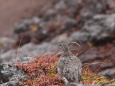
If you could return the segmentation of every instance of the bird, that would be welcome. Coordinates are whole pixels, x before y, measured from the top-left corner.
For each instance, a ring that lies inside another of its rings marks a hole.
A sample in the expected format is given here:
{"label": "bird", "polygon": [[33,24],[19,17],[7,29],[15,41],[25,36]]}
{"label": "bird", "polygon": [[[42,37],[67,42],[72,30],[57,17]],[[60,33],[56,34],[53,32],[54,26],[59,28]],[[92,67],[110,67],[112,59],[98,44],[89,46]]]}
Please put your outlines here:
{"label": "bird", "polygon": [[67,84],[72,83],[80,83],[82,74],[82,63],[78,57],[77,57],[72,54],[71,53],[69,50],[69,49],[66,43],[59,43],[58,45],[60,48],[62,52],[62,54],[61,54],[59,59],[58,62],[57,67],[57,71],[59,75],[64,82],[66,86],[70,86]]}

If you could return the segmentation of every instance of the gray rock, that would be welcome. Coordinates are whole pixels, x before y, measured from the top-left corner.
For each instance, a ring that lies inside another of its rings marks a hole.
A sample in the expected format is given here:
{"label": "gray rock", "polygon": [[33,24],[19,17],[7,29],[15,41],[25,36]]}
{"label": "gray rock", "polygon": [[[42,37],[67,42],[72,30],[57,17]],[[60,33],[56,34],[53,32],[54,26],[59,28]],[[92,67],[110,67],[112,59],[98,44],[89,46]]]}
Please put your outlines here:
{"label": "gray rock", "polygon": [[[35,51],[33,50],[36,50],[36,45],[32,44],[34,43],[30,43],[25,45],[21,48],[17,49],[13,49],[6,52],[0,55],[0,59],[1,63],[4,62],[9,62],[12,58],[12,61],[15,61],[17,58],[18,62],[20,58],[21,61],[21,59],[23,60],[22,61],[25,59],[22,59],[23,57],[28,57],[33,55],[29,52]],[[29,53],[30,53],[30,54],[29,55]]]}
{"label": "gray rock", "polygon": [[115,78],[115,69],[109,69],[105,70],[98,73],[103,76],[111,77]]}
{"label": "gray rock", "polygon": [[67,9],[68,11],[69,9],[69,13],[68,14],[66,14],[72,17],[74,17],[75,11],[76,13],[76,7],[80,4],[82,0],[70,0],[72,1],[68,0],[61,0],[57,3],[56,4],[54,7],[54,10],[56,10],[57,14],[62,14],[63,16],[63,12],[65,14]]}
{"label": "gray rock", "polygon": [[47,11],[46,12],[43,17],[43,19],[47,20],[51,19],[50,20],[56,16],[57,14],[56,10],[52,9],[50,9]]}
{"label": "gray rock", "polygon": [[[98,59],[98,54],[96,53],[95,55],[95,52],[94,52],[86,51],[85,53],[80,56],[79,57],[83,63],[87,62],[96,61],[94,60]],[[93,49],[91,50],[93,51]],[[84,57],[85,57],[85,58],[84,59]]]}
{"label": "gray rock", "polygon": [[72,1],[68,0],[65,0],[66,3],[69,8],[71,8],[75,9],[75,8],[78,4],[82,2],[82,0],[70,0]]}
{"label": "gray rock", "polygon": [[16,42],[13,38],[7,37],[3,37],[1,38],[0,39],[0,54],[8,50],[8,47],[15,43]]}
{"label": "gray rock", "polygon": [[66,33],[55,37],[50,43],[51,43],[55,45],[61,42],[65,42],[63,41],[67,40],[68,37]]}
{"label": "gray rock", "polygon": [[68,9],[75,10],[76,6],[82,1],[80,0],[70,0],[72,1],[68,0],[60,0],[54,7],[54,9],[58,11],[62,11]]}
{"label": "gray rock", "polygon": [[29,63],[27,62],[32,61],[36,59],[33,57],[26,57],[20,58],[22,57],[18,58],[11,59],[9,63],[17,63],[15,62],[24,63]]}
{"label": "gray rock", "polygon": [[[35,58],[33,57],[36,55],[45,55],[46,53],[46,51],[48,56],[48,54],[52,55],[53,54],[50,54],[54,52],[47,52],[48,48],[49,49],[53,47],[53,44],[45,43],[40,44],[42,45],[36,45],[32,43],[29,43],[27,44],[22,47],[18,49],[16,49],[10,50],[0,55],[0,59],[1,63],[0,64],[4,62],[9,62],[12,58],[13,63],[15,61],[16,63],[16,60],[20,62],[22,61],[23,62],[24,60],[24,63],[27,59],[27,61]],[[24,58],[25,57],[27,58]]]}
{"label": "gray rock", "polygon": [[96,15],[92,18],[96,21],[98,21],[108,27],[112,29],[110,30],[114,30],[115,24],[115,14],[114,13],[112,14],[103,15],[105,14],[97,15]]}
{"label": "gray rock", "polygon": [[17,81],[11,81],[1,84],[0,85],[1,86],[19,86],[19,82]]}
{"label": "gray rock", "polygon": [[0,86],[17,86],[20,84],[18,83],[20,79],[26,80],[27,76],[20,70],[18,69],[14,66],[10,64],[1,64],[0,67],[0,78],[1,76],[0,81],[4,84],[0,84]]}
{"label": "gray rock", "polygon": [[72,29],[70,28],[76,27],[76,20],[68,17],[64,19],[65,25],[63,29],[61,26],[61,29],[67,30],[68,29]]}
{"label": "gray rock", "polygon": [[67,42],[74,41],[76,41],[80,43],[85,43],[83,42],[90,41],[88,39],[90,35],[88,33],[84,32],[80,31],[82,32],[76,32],[71,35],[68,39]]}
{"label": "gray rock", "polygon": [[64,0],[60,0],[55,6],[54,8],[59,11],[61,10],[65,10],[67,8],[66,4]]}
{"label": "gray rock", "polygon": [[3,62],[10,62],[8,61],[16,57],[17,55],[15,50],[10,50],[1,54],[0,55],[0,64]]}
{"label": "gray rock", "polygon": [[16,24],[15,23],[15,27],[14,32],[16,33],[20,33],[24,31],[28,31],[30,29],[30,25],[34,25],[39,24],[41,20],[39,19],[41,18],[35,17],[31,19],[27,19],[20,22]]}
{"label": "gray rock", "polygon": [[80,13],[81,17],[86,18],[90,18],[97,14],[102,12],[102,11],[106,9],[106,3],[107,5],[106,0],[100,0],[102,1],[96,0],[88,0],[84,2],[84,0],[82,0],[81,4],[84,4],[81,10],[80,9]]}
{"label": "gray rock", "polygon": [[100,15],[94,16],[94,18],[88,21],[87,20],[82,30],[78,32],[73,33],[68,39],[67,41],[76,41],[82,43],[92,41],[96,40],[94,41],[97,41],[102,40],[108,37],[109,38],[114,37],[114,33],[112,37],[111,34],[112,32],[113,34],[115,30],[114,26],[115,14],[111,14],[109,15]]}
{"label": "gray rock", "polygon": [[[57,15],[56,17],[56,21],[64,23],[62,22],[64,22],[66,27],[68,26],[72,27],[70,26],[75,26],[76,24],[76,20],[75,19],[70,17],[66,15]],[[68,25],[69,24],[71,25]]]}

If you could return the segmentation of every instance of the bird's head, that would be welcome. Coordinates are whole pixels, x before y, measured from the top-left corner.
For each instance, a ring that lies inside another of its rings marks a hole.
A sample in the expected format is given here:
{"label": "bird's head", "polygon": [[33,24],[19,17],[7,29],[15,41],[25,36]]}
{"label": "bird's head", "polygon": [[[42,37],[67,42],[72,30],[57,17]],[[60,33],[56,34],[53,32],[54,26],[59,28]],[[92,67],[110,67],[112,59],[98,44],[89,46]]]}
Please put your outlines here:
{"label": "bird's head", "polygon": [[68,52],[68,48],[66,44],[64,43],[59,43],[58,45],[59,47],[62,51],[63,52],[65,53]]}

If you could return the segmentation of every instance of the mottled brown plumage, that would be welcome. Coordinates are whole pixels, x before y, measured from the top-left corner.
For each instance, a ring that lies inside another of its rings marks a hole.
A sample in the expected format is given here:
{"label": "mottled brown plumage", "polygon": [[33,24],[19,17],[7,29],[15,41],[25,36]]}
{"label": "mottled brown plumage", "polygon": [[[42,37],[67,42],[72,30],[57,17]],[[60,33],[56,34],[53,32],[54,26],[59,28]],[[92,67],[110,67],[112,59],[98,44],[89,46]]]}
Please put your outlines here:
{"label": "mottled brown plumage", "polygon": [[58,68],[57,66],[58,73],[60,76],[64,81],[66,85],[69,83],[80,83],[82,70],[82,64],[80,60],[75,56],[71,54],[66,44],[62,43],[59,44],[60,49],[61,47],[62,53],[58,62]]}

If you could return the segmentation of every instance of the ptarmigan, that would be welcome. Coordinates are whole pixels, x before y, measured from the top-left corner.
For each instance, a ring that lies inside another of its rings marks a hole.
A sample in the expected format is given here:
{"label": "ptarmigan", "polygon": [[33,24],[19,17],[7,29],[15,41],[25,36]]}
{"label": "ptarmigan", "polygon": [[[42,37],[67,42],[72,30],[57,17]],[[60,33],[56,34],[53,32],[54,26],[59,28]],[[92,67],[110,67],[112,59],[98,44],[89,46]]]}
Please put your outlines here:
{"label": "ptarmigan", "polygon": [[58,73],[66,85],[69,83],[80,83],[82,72],[82,64],[80,60],[75,56],[71,54],[66,44],[62,43],[61,43],[57,45],[61,48],[62,52],[62,53],[58,62],[58,64],[57,69]]}

